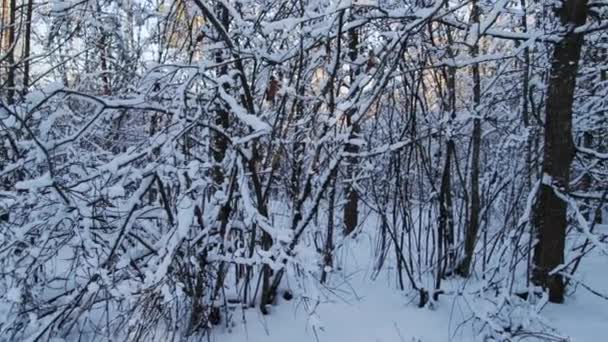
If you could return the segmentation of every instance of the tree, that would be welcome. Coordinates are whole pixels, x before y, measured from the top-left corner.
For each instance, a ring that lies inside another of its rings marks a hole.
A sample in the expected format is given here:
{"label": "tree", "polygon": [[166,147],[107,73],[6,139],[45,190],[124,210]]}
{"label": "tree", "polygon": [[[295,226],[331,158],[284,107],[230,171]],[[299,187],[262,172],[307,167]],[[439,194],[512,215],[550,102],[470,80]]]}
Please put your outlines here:
{"label": "tree", "polygon": [[[537,1],[408,1],[126,0],[64,1],[2,0],[0,55],[0,340],[152,340],[205,339],[220,322],[228,328],[237,323],[235,307],[274,316],[283,311],[272,308],[294,297],[311,316],[327,296],[342,295],[353,273],[344,257],[362,240],[372,240],[372,279],[384,274],[398,290],[419,296],[418,306],[446,305],[445,297],[485,309],[471,320],[491,339],[517,338],[547,331],[546,325],[529,324],[520,312],[538,313],[540,304],[521,300],[519,290],[531,280],[547,288],[555,302],[563,288],[554,267],[569,259],[558,271],[571,276],[590,250],[607,246],[591,219],[604,209],[607,196],[606,116],[608,85],[601,77],[605,60],[588,47],[605,41],[608,7],[593,3],[585,23],[581,0],[567,0],[556,17],[545,10],[553,4]],[[546,110],[544,181],[537,192],[539,138],[529,128],[542,126],[541,111]],[[528,219],[532,217],[539,241],[533,256]],[[521,269],[536,264],[534,277],[521,275]],[[471,279],[448,279],[458,273]],[[563,135],[576,137],[577,147]],[[575,220],[567,223],[567,209]]]}
{"label": "tree", "polygon": [[[345,190],[346,202],[343,213],[344,231],[345,236],[351,233],[356,229],[358,223],[358,209],[359,195],[354,187],[356,174],[357,159],[355,155],[359,152],[359,148],[357,144],[349,143],[345,151],[353,155],[347,160],[346,185]],[[350,87],[357,87],[356,82],[356,78],[360,75],[361,67],[357,64],[360,50],[360,33],[357,28],[353,28],[348,31],[348,46],[349,50],[348,54],[350,61]],[[345,120],[347,128],[352,128],[352,139],[359,139],[359,128],[358,123],[353,121],[352,113],[349,112],[345,114]]]}
{"label": "tree", "polygon": [[[481,135],[481,121],[479,112],[481,103],[481,85],[479,63],[475,63],[471,66],[473,85],[473,112],[475,116],[473,120],[471,168],[470,175],[470,205],[468,221],[468,226],[466,226],[464,251],[465,255],[457,270],[459,274],[465,277],[469,276],[471,266],[475,249],[479,227],[481,205],[480,202],[479,183],[480,163]],[[472,29],[478,31],[472,34],[477,37],[471,49],[471,57],[476,58],[479,54],[479,25],[480,9],[477,1],[473,1],[471,15]]]}
{"label": "tree", "polygon": [[564,262],[565,241],[568,223],[567,216],[567,203],[560,194],[568,191],[569,187],[571,163],[574,155],[574,145],[572,139],[572,114],[577,72],[584,39],[584,35],[575,31],[577,27],[585,24],[588,10],[586,0],[565,0],[557,11],[557,15],[563,28],[562,37],[555,47],[552,56],[545,113],[544,151],[542,169],[542,176],[533,223],[538,240],[534,250],[534,262],[533,281],[549,291],[549,301],[556,303],[563,303],[565,290],[562,274],[551,272]]}

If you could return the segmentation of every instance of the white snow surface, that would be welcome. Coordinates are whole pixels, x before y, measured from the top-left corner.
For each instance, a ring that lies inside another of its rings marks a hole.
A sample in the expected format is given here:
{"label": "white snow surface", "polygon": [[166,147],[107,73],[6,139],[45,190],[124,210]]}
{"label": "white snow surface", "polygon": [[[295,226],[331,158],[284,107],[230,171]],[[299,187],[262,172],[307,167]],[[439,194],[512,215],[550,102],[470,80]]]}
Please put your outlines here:
{"label": "white snow surface", "polygon": [[[353,240],[347,240],[340,250],[338,259],[347,262],[342,272],[348,275],[345,279],[332,274],[331,291],[320,291],[327,297],[315,308],[313,316],[309,314],[314,303],[306,308],[303,300],[297,297],[289,302],[280,297],[277,304],[271,308],[271,314],[263,316],[256,307],[242,311],[238,309],[233,312],[233,323],[231,327],[221,326],[212,333],[210,340],[217,342],[430,342],[444,342],[451,341],[466,342],[483,341],[476,326],[470,323],[471,313],[462,297],[442,296],[432,308],[417,308],[417,297],[411,296],[411,291],[402,292],[398,289],[395,269],[383,270],[376,278],[372,279],[373,266],[371,260],[376,259],[370,254],[374,239],[364,232]],[[601,299],[579,286],[571,290],[564,304],[547,304],[541,313],[545,323],[557,329],[558,333],[573,342],[597,342],[606,341],[605,329],[608,325],[608,300]],[[603,293],[608,295],[608,274],[604,272],[607,260],[598,252],[586,259],[577,274],[586,284]],[[550,340],[520,338],[512,341],[546,341]],[[460,279],[454,281],[461,284],[466,280]]]}

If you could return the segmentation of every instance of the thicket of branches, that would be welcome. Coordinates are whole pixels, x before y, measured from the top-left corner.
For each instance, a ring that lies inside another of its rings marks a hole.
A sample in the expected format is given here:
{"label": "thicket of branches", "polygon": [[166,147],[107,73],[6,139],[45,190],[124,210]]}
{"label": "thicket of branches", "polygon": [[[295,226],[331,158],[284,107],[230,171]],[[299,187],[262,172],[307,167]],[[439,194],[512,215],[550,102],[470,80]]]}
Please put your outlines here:
{"label": "thicket of branches", "polygon": [[[495,311],[475,317],[482,331],[498,340],[550,332],[515,320],[530,307],[538,312],[546,300],[561,302],[568,287],[579,284],[575,273],[582,258],[593,249],[608,253],[607,236],[596,231],[608,196],[606,5],[600,1],[459,0],[455,1],[350,1],[186,0],[174,1],[104,0],[62,1],[3,0],[0,33],[0,340],[49,340],[54,337],[91,339],[125,336],[133,340],[167,339],[208,333],[213,324],[228,324],[236,306],[270,312],[279,295],[289,299],[295,294],[312,308],[317,304],[311,288],[327,286],[340,274],[335,254],[343,242],[364,228],[378,230],[377,271],[394,262],[398,288],[414,293],[420,306],[433,305],[443,295],[495,299]],[[471,278],[470,286],[455,287],[450,278]]]}

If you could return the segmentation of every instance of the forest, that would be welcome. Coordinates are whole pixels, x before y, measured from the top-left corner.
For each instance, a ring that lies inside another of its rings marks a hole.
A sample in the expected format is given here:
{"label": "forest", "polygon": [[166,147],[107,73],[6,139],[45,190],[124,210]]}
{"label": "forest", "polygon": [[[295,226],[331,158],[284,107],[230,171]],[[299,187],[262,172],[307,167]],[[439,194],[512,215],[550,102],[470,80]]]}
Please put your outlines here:
{"label": "forest", "polygon": [[607,0],[0,0],[0,342],[18,341],[415,342],[508,342],[523,341],[600,342],[608,340],[608,15]]}

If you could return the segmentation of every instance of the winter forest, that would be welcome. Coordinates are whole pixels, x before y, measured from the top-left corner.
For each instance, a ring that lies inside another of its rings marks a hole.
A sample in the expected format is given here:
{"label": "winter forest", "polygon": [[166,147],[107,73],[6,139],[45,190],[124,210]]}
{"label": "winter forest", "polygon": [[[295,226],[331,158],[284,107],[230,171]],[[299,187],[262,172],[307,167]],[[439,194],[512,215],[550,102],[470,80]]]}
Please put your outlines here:
{"label": "winter forest", "polygon": [[0,0],[0,341],[410,342],[607,341],[608,309],[608,1],[599,0]]}

